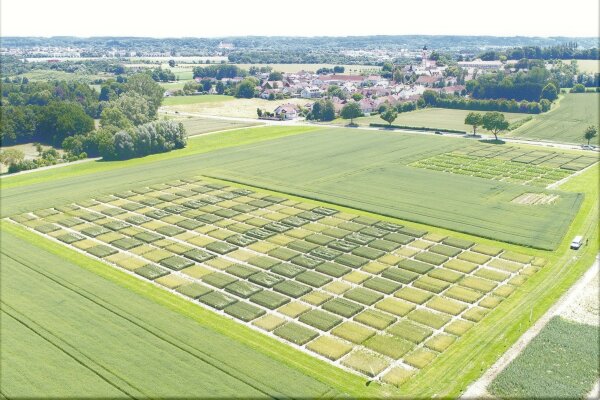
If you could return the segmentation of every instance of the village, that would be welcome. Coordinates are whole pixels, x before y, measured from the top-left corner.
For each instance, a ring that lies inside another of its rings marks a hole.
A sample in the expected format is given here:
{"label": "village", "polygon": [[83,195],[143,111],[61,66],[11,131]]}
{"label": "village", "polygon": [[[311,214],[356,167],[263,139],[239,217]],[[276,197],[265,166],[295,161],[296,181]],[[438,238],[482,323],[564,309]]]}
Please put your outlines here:
{"label": "village", "polygon": [[[425,91],[429,90],[449,95],[464,96],[466,92],[465,82],[475,78],[477,74],[502,69],[505,65],[499,61],[483,61],[479,59],[471,61],[461,61],[451,68],[439,61],[431,58],[432,52],[425,45],[421,51],[421,61],[409,64],[396,71],[385,71],[385,65],[379,74],[349,74],[342,72],[337,74],[331,68],[325,74],[302,70],[294,73],[281,73],[279,80],[270,80],[272,72],[257,72],[254,77],[261,83],[255,87],[255,96],[266,100],[307,99],[306,104],[290,103],[277,105],[272,111],[262,109],[259,118],[264,119],[290,120],[306,116],[311,110],[315,100],[328,98],[333,104],[336,116],[340,115],[342,109],[347,103],[357,102],[362,113],[366,116],[383,111],[387,107],[397,107],[404,103],[416,103],[422,96]],[[245,78],[239,77],[220,79],[223,84],[234,85],[238,84]],[[209,80],[214,83],[218,81],[214,78],[205,78],[195,77],[197,83]],[[205,94],[218,94],[215,84]],[[174,95],[176,91],[167,90],[165,96]]]}

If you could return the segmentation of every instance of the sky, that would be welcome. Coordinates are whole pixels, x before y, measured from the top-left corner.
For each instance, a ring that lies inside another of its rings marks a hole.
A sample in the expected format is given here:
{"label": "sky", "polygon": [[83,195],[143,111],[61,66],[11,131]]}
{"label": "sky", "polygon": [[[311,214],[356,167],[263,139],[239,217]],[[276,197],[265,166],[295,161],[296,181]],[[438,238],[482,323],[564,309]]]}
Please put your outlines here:
{"label": "sky", "polygon": [[341,0],[227,0],[223,1],[183,0],[162,1],[150,0],[0,0],[0,36],[81,36],[211,37],[259,35],[270,36],[343,36],[424,34],[439,35],[548,36],[599,37],[599,0],[570,0],[566,2],[555,0],[383,0],[376,1]]}

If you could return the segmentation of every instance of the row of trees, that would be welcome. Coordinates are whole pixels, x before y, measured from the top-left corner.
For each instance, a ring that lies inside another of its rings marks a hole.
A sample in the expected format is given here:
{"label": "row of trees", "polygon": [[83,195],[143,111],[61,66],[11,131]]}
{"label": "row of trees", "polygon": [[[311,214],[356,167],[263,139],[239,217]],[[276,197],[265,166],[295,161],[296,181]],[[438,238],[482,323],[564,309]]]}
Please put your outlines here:
{"label": "row of trees", "polygon": [[543,99],[538,102],[524,100],[520,101],[503,99],[472,99],[451,95],[442,94],[431,90],[426,90],[423,94],[422,98],[425,106],[437,107],[455,109],[489,111],[514,112],[536,114],[550,110],[552,102],[547,99]]}
{"label": "row of trees", "polygon": [[145,156],[151,154],[165,152],[185,147],[186,143],[186,136],[183,124],[168,120],[156,121],[141,125],[129,130],[122,130],[115,133],[111,140],[99,143],[99,154],[106,160],[122,160],[137,157]]}
{"label": "row of trees", "polygon": [[497,112],[490,112],[483,114],[471,112],[466,116],[464,123],[473,127],[473,135],[476,135],[476,131],[478,127],[482,127],[487,130],[493,133],[497,141],[498,139],[498,134],[503,131],[507,130],[509,126],[509,122],[505,120],[504,114]]}
{"label": "row of trees", "polygon": [[210,78],[214,78],[218,80],[225,78],[244,77],[248,75],[248,71],[239,67],[235,65],[227,64],[217,64],[204,67],[194,67],[193,72],[193,78],[203,78],[207,77]]}
{"label": "row of trees", "polygon": [[154,69],[151,72],[152,79],[158,82],[171,82],[177,80],[177,79],[174,73],[169,69],[163,69],[161,67]]}

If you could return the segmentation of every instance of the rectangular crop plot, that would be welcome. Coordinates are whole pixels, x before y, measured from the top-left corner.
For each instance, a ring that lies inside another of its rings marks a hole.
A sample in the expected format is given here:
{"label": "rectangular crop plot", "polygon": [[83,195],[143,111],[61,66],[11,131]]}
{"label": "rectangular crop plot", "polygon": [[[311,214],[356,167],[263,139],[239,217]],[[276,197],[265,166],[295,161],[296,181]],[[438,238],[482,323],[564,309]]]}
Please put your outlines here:
{"label": "rectangular crop plot", "polygon": [[338,324],[342,322],[342,318],[334,314],[329,313],[325,311],[319,310],[312,310],[305,313],[300,316],[299,321],[303,322],[316,328],[323,331],[328,331]]}
{"label": "rectangular crop plot", "polygon": [[347,318],[349,318],[361,311],[364,307],[364,306],[348,300],[337,298],[325,303],[322,307],[324,309]]}
{"label": "rectangular crop plot", "polygon": [[278,308],[283,305],[289,302],[290,298],[280,294],[270,291],[264,290],[255,294],[250,297],[250,301],[272,310]]}
{"label": "rectangular crop plot", "polygon": [[238,302],[224,308],[225,313],[235,317],[245,322],[251,321],[265,314],[264,310],[260,308],[244,302]]}
{"label": "rectangular crop plot", "polygon": [[274,330],[274,334],[287,340],[298,345],[302,345],[308,342],[318,336],[317,332],[310,329],[304,327],[296,323],[290,322]]}

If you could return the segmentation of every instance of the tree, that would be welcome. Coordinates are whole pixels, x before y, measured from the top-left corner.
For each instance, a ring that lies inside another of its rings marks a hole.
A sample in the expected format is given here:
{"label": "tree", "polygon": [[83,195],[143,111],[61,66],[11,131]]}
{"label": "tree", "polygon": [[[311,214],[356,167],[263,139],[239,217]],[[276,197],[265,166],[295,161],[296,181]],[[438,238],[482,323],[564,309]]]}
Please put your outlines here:
{"label": "tree", "polygon": [[257,115],[260,119],[263,115],[263,113],[262,109],[258,108],[257,109]]}
{"label": "tree", "polygon": [[597,135],[597,129],[595,126],[591,125],[592,126],[587,127],[584,133],[584,137],[588,142],[588,146],[590,145],[590,141],[596,137]]}
{"label": "tree", "polygon": [[352,94],[352,96],[351,96],[353,100],[358,101],[362,100],[364,96],[360,93],[356,92],[357,93]]}
{"label": "tree", "polygon": [[253,98],[255,94],[255,87],[256,85],[254,81],[250,79],[245,79],[236,87],[235,97],[240,98]]}
{"label": "tree", "polygon": [[268,81],[279,81],[283,80],[283,75],[282,73],[277,71],[274,71],[270,73],[268,77]]}
{"label": "tree", "polygon": [[334,66],[333,70],[334,74],[337,73],[344,73],[345,71],[345,67],[343,66]]}
{"label": "tree", "polygon": [[432,90],[426,90],[423,92],[422,99],[424,100],[425,104],[430,106],[434,106],[437,104],[438,98],[438,93]]}
{"label": "tree", "polygon": [[205,92],[209,92],[212,87],[212,81],[209,79],[202,79],[200,83],[201,83],[202,89]]}
{"label": "tree", "polygon": [[340,99],[344,100],[346,99],[346,95],[342,88],[336,85],[330,85],[327,90],[328,95],[332,97],[337,97]]}
{"label": "tree", "polygon": [[323,121],[331,121],[336,118],[335,117],[335,108],[333,102],[330,100],[325,100],[322,105],[321,110],[321,116],[320,120]]}
{"label": "tree", "polygon": [[345,104],[341,111],[341,117],[344,119],[349,119],[351,120],[350,124],[353,125],[353,119],[356,118],[363,116],[363,113],[361,109],[359,104],[356,102],[351,102],[349,103]]}
{"label": "tree", "polygon": [[168,61],[168,65],[172,68],[174,68],[176,64],[175,60],[172,59]]}
{"label": "tree", "polygon": [[218,81],[216,85],[215,89],[218,94],[223,94],[225,89],[225,87],[222,81]]}
{"label": "tree", "polygon": [[473,134],[475,137],[477,127],[481,126],[483,123],[483,118],[481,114],[479,113],[473,112],[469,112],[464,121],[465,125],[469,125],[473,127]]}
{"label": "tree", "polygon": [[540,99],[546,99],[552,102],[553,101],[557,99],[558,95],[558,90],[554,84],[552,83],[548,83],[542,90],[540,97]]}
{"label": "tree", "polygon": [[387,122],[391,127],[391,125],[397,117],[398,114],[396,110],[392,107],[387,107],[386,109],[380,116],[383,120]]}
{"label": "tree", "polygon": [[483,128],[493,133],[497,142],[498,139],[498,133],[507,129],[508,129],[509,123],[505,119],[504,114],[497,112],[488,112],[483,116],[482,120],[482,124]]}
{"label": "tree", "polygon": [[128,132],[124,131],[120,131],[115,134],[114,139],[114,148],[116,157],[121,160],[131,158],[136,155],[134,141],[132,137]]}
{"label": "tree", "polygon": [[[103,114],[110,108],[115,108],[119,111],[135,126],[149,122],[153,116],[151,107],[146,97],[142,96],[135,92],[129,92],[131,93],[126,93],[120,96],[116,101],[109,103],[109,107],[105,108],[102,113]],[[121,126],[121,128],[125,128],[128,126]],[[116,115],[116,113],[111,115]]]}
{"label": "tree", "polygon": [[4,164],[7,166],[18,164],[24,160],[25,156],[24,152],[20,150],[16,149],[8,149],[0,152],[0,163]]}
{"label": "tree", "polygon": [[151,75],[144,73],[140,73],[129,77],[125,86],[126,91],[130,92],[131,91],[136,93],[143,97],[148,102],[149,110],[148,108],[150,120],[155,117],[158,109],[162,102],[164,93],[164,89],[156,82],[152,79]]}
{"label": "tree", "polygon": [[101,126],[105,128],[109,127],[113,127],[119,129],[126,129],[132,127],[133,125],[132,123],[119,107],[113,106],[109,106],[102,111],[100,121]]}
{"label": "tree", "polygon": [[585,91],[585,87],[583,84],[579,83],[573,86],[570,91],[572,93],[584,93]]}

